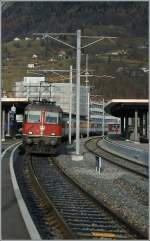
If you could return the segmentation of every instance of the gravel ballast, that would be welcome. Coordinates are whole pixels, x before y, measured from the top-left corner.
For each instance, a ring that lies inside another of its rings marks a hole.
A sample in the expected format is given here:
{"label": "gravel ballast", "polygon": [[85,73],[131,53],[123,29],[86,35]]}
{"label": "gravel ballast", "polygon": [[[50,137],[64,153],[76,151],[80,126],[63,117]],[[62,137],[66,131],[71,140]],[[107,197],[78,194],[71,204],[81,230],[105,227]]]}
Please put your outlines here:
{"label": "gravel ballast", "polygon": [[[88,139],[80,139],[80,153],[83,154],[83,161],[74,161],[71,159],[71,155],[62,154],[57,157],[57,162],[59,166],[63,169],[65,173],[71,177],[80,184],[80,186],[89,192],[93,196],[97,199],[101,201],[107,206],[115,213],[122,217],[123,220],[132,226],[139,230],[140,233],[148,237],[148,179],[141,177],[126,170],[110,163],[102,159],[102,167],[100,173],[96,171],[96,162],[94,154],[87,151],[84,147],[84,142]],[[68,151],[75,147],[72,144],[72,148],[68,147]]]}

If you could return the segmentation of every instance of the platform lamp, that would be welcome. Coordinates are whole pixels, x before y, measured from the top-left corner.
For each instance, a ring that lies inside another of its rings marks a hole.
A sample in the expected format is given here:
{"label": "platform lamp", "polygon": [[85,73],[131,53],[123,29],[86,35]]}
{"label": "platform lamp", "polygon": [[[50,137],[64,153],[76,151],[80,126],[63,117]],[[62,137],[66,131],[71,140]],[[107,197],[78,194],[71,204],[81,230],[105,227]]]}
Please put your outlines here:
{"label": "platform lamp", "polygon": [[7,131],[6,136],[9,137],[10,137],[10,111],[8,111],[7,118]]}
{"label": "platform lamp", "polygon": [[1,141],[4,142],[5,140],[5,110],[2,110],[2,114],[1,125],[2,126],[1,129],[1,134],[2,132],[1,137]]}

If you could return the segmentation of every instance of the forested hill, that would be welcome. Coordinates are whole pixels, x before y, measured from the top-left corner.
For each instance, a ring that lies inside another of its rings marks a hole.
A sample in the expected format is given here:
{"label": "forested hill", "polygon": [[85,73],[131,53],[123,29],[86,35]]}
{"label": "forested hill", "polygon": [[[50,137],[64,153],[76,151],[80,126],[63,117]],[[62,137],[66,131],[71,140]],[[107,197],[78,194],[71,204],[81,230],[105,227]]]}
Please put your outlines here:
{"label": "forested hill", "polygon": [[109,35],[113,34],[121,36],[132,36],[136,37],[145,36],[148,34],[148,2],[142,2],[144,1],[136,2],[100,2],[39,2],[31,2],[27,1],[25,2],[14,2],[14,4],[10,4],[10,2],[6,2],[3,6],[2,10],[2,37],[3,41],[8,41],[12,40],[15,36],[21,37],[28,36],[35,32],[70,32],[75,31],[79,28],[84,32],[88,32],[91,34],[104,34]]}
{"label": "forested hill", "polygon": [[[35,64],[35,70],[39,68],[46,69],[44,68],[63,69],[68,69],[71,63],[75,69],[76,63],[76,54],[74,50],[52,40],[48,39],[36,39],[33,33],[38,32],[75,33],[77,29],[82,29],[82,35],[91,36],[99,35],[102,36],[114,36],[117,38],[113,41],[105,40],[86,48],[82,49],[81,67],[82,71],[85,70],[85,53],[89,56],[88,60],[89,72],[94,76],[89,78],[92,94],[97,95],[102,94],[106,99],[117,98],[147,98],[148,94],[148,77],[149,73],[148,66],[148,1],[134,1],[130,2],[124,1],[115,2],[110,1],[88,2],[61,2],[37,2],[28,1],[24,2],[13,2],[9,1],[2,5],[2,76],[3,88],[7,90],[11,90],[11,86],[14,81],[21,81],[27,74],[28,64]],[[63,35],[59,38],[73,45],[76,45],[76,37]],[[88,38],[81,38],[82,47],[89,43],[92,40]],[[47,78],[50,82],[55,82],[55,78],[49,74]],[[62,58],[58,58],[61,50],[66,55]],[[80,81],[85,85],[85,79],[83,76]],[[34,55],[38,56],[35,62],[33,58]],[[102,77],[100,76],[112,76],[115,78]],[[15,41],[17,36],[21,40]],[[57,81],[59,80],[57,75]]]}

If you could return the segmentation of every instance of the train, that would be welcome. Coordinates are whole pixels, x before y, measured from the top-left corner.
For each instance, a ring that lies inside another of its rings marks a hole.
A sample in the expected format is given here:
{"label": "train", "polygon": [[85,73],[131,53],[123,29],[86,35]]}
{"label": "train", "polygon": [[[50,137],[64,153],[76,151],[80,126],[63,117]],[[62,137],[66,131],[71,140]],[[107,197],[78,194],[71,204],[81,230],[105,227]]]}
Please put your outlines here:
{"label": "train", "polygon": [[120,123],[108,123],[108,134],[113,135],[111,134],[120,135],[121,133]]}
{"label": "train", "polygon": [[49,152],[54,152],[54,147],[60,144],[61,143],[62,135],[62,124],[63,126],[62,116],[63,112],[61,108],[54,103],[56,102],[51,102],[43,101],[39,102],[33,101],[34,102],[28,104],[25,108],[24,112],[24,116],[22,128],[22,133],[23,143],[26,148],[31,151],[35,150],[35,152],[42,152],[40,151]]}
{"label": "train", "polygon": [[[67,138],[69,134],[69,117],[68,113],[63,112],[60,106],[56,105],[56,102],[44,100],[40,101],[34,101],[26,106],[24,111],[24,115],[22,127],[22,132],[23,144],[26,150],[30,152],[55,154],[57,151],[57,147],[59,146],[63,139]],[[81,116],[80,119],[80,136],[87,136],[87,120]],[[89,122],[89,134],[94,135],[101,135],[102,132],[100,127],[96,126]],[[72,138],[75,137],[76,131],[76,116],[72,114],[71,128],[71,132]]]}
{"label": "train", "polygon": [[[62,140],[68,137],[69,126],[68,121],[68,115],[62,111],[61,107],[54,102],[49,102],[44,100],[42,101],[34,101],[26,106],[24,111],[24,115],[22,127],[22,132],[23,144],[26,150],[30,152],[55,154],[57,151],[57,147],[61,144]],[[80,125],[81,130],[80,131],[81,136],[86,134],[87,124],[86,126],[87,121],[81,120]],[[75,129],[76,125],[75,116],[72,119],[72,137],[76,136],[75,135]]]}

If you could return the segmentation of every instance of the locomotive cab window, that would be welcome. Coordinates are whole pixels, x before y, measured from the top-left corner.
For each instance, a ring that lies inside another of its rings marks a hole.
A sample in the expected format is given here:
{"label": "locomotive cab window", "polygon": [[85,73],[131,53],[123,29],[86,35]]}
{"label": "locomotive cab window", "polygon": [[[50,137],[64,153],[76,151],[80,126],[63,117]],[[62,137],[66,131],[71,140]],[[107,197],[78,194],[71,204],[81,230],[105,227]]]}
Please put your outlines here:
{"label": "locomotive cab window", "polygon": [[45,116],[45,123],[47,123],[50,124],[48,123],[54,124],[58,123],[58,113],[51,112],[47,112]]}
{"label": "locomotive cab window", "polygon": [[27,122],[28,120],[28,113],[29,112],[25,111],[24,116],[24,121]]}
{"label": "locomotive cab window", "polygon": [[31,123],[39,123],[40,122],[40,118],[41,112],[39,111],[30,111],[27,113],[25,113],[26,118],[25,116],[26,119],[27,117],[27,121]]}
{"label": "locomotive cab window", "polygon": [[59,121],[58,119],[60,125],[61,123],[62,125],[62,113],[59,113]]}

